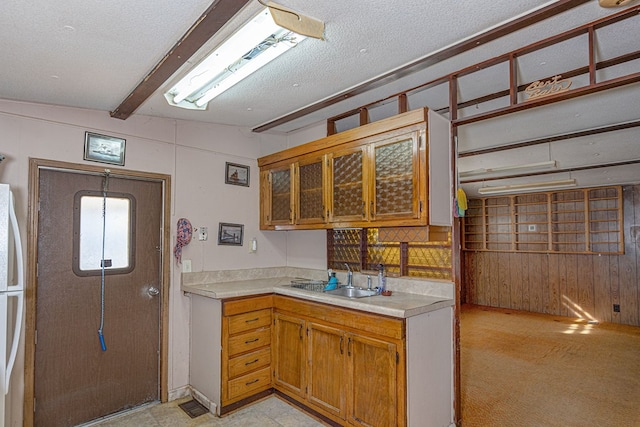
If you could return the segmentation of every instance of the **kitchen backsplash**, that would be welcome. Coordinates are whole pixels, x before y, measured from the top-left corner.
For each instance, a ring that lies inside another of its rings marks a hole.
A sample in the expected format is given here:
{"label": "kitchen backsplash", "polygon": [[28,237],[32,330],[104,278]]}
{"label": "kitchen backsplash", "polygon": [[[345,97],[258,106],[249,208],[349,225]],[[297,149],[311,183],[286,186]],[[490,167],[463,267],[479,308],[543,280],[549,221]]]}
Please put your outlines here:
{"label": "kitchen backsplash", "polygon": [[[182,273],[182,285],[194,285],[210,283],[218,283],[265,279],[278,277],[299,278],[318,280],[327,280],[327,272],[323,270],[309,269],[293,267],[270,267],[268,268],[258,268],[235,270],[221,270],[201,272]],[[387,289],[394,291],[449,298],[454,298],[454,283],[447,280],[387,277]],[[353,276],[353,284],[357,286],[366,287],[367,280],[366,275],[355,272]],[[337,272],[338,280],[343,284],[346,279],[346,272]],[[373,286],[377,286],[377,276],[371,275]]]}

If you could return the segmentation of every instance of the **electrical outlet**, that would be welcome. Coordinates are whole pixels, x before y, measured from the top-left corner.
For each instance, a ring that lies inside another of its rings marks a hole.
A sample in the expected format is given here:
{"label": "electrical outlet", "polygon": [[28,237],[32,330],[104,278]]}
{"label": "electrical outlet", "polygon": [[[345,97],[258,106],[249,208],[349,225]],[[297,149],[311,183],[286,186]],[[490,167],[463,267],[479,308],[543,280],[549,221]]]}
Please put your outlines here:
{"label": "electrical outlet", "polygon": [[536,230],[536,225],[534,224],[529,224],[528,227],[528,231],[531,232],[535,232]]}
{"label": "electrical outlet", "polygon": [[621,312],[620,311],[620,304],[613,304],[613,311],[617,313]]}
{"label": "electrical outlet", "polygon": [[199,227],[198,232],[198,239],[201,241],[206,241],[208,238],[208,228],[206,227]]}
{"label": "electrical outlet", "polygon": [[192,271],[192,267],[191,260],[185,259],[183,259],[182,262],[182,272],[187,273],[191,272]]}

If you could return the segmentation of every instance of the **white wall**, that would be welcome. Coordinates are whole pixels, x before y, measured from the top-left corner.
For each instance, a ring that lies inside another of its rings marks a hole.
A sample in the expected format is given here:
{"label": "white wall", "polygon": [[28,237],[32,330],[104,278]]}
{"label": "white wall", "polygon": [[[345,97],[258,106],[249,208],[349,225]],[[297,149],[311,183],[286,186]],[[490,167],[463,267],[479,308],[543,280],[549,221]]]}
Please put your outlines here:
{"label": "white wall", "polygon": [[[286,136],[254,134],[247,130],[235,127],[139,116],[135,115],[125,121],[113,119],[105,112],[0,100],[0,152],[8,158],[0,164],[0,182],[11,184],[15,195],[17,214],[22,236],[26,243],[28,187],[28,158],[42,158],[83,164],[84,131],[101,133],[126,139],[125,169],[167,174],[172,176],[171,230],[172,246],[175,242],[175,225],[178,218],[187,217],[195,227],[204,226],[209,227],[209,241],[201,242],[195,239],[183,250],[183,258],[192,260],[192,271],[280,266],[285,265],[324,269],[326,265],[326,240],[324,231],[304,232],[259,231],[259,180],[257,157],[289,147]],[[189,314],[189,299],[180,293],[180,268],[172,261],[171,278],[170,312],[169,391],[174,390],[188,384]],[[241,247],[217,246],[218,225],[221,221],[244,224],[245,245]],[[225,161],[251,166],[250,187],[223,184]],[[21,357],[13,375],[12,387],[23,388],[23,361]],[[258,241],[258,253],[249,253],[247,244],[254,236]],[[297,145],[315,138],[302,141],[300,135],[308,136],[308,129],[292,139]],[[22,409],[19,401],[15,410]],[[104,165],[113,170],[119,167]]]}
{"label": "white wall", "polygon": [[[286,243],[287,265],[306,268],[323,269],[327,268],[326,234],[326,230],[314,230],[312,231],[294,231],[284,232],[287,234]],[[316,140],[326,136],[326,124],[321,122],[288,134],[285,143],[281,140],[263,140],[262,145],[263,149],[261,155],[262,156],[266,155]],[[265,232],[265,236],[271,233],[283,233],[274,231],[275,232]]]}

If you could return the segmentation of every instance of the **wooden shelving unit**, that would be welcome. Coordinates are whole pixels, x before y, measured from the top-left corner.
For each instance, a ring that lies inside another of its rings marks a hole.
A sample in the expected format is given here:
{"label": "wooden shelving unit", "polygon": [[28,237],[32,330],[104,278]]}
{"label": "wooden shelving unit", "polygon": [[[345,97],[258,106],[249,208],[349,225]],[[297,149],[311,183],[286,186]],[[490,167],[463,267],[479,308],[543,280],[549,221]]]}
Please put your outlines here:
{"label": "wooden shelving unit", "polygon": [[586,189],[473,199],[469,201],[469,208],[464,218],[463,249],[472,251],[583,253],[598,253],[617,254],[624,253],[622,203],[622,187],[616,186]]}

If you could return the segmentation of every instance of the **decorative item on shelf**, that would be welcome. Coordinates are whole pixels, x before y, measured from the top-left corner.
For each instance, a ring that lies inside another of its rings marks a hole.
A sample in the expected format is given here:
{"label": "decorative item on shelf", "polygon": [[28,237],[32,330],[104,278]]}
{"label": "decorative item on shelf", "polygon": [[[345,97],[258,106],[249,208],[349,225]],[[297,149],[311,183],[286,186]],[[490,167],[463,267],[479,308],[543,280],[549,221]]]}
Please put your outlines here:
{"label": "decorative item on shelf", "polygon": [[243,246],[243,233],[244,225],[240,224],[220,223],[219,224],[218,245],[222,245]]}
{"label": "decorative item on shelf", "polygon": [[563,92],[568,91],[572,84],[571,79],[561,79],[562,75],[557,75],[548,80],[536,81],[527,86],[525,93],[528,97],[527,101]]}
{"label": "decorative item on shelf", "polygon": [[182,248],[190,243],[192,237],[193,231],[192,225],[188,219],[184,218],[180,218],[177,223],[177,227],[176,244],[174,249],[174,253],[176,260],[180,265],[182,261]]}
{"label": "decorative item on shelf", "polygon": [[249,187],[250,179],[250,167],[248,166],[232,163],[226,162],[225,169],[225,183],[228,184],[243,186]]}
{"label": "decorative item on shelf", "polygon": [[125,150],[126,140],[121,138],[113,137],[90,132],[85,132],[84,156],[84,160],[117,165],[124,166],[125,162]]}

